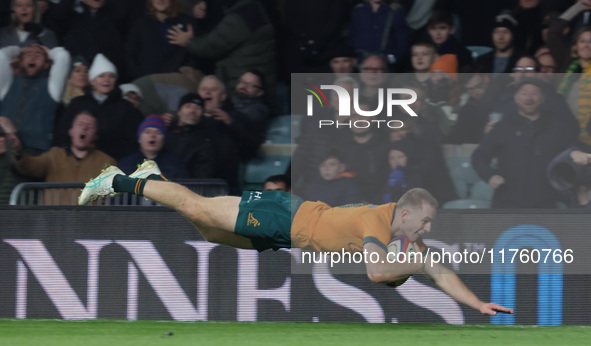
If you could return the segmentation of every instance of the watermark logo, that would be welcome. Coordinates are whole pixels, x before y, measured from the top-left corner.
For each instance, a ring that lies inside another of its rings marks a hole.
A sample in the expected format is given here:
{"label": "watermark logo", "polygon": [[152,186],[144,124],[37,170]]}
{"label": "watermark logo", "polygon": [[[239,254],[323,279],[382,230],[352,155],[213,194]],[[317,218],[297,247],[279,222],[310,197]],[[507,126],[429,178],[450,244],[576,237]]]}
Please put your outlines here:
{"label": "watermark logo", "polygon": [[[353,102],[351,102],[351,97],[346,88],[336,85],[322,85],[318,88],[310,84],[304,84],[308,87],[304,89],[313,95],[307,95],[307,115],[312,117],[314,108],[314,95],[322,107],[328,104],[327,100],[324,94],[321,90],[332,90],[336,93],[338,100],[338,111],[340,116],[351,116],[351,105],[353,105],[355,111],[358,115],[369,117],[381,114],[384,108],[384,103],[386,104],[387,116],[391,118],[393,106],[400,106],[411,116],[416,117],[418,116],[409,105],[414,103],[417,99],[417,95],[414,90],[405,88],[378,88],[378,107],[374,110],[362,110],[359,106],[359,88],[353,88]],[[407,95],[411,98],[402,99],[398,97],[400,95]]]}
{"label": "watermark logo", "polygon": [[[312,95],[308,95],[308,102],[313,101],[312,96],[313,95],[314,95],[322,108],[328,105],[328,103],[326,97],[322,91],[317,87],[313,85],[306,83],[303,84],[306,86],[304,89],[312,94]],[[309,111],[311,106],[309,102],[308,106],[308,110],[309,108]],[[324,104],[323,102],[322,100],[324,100]]]}

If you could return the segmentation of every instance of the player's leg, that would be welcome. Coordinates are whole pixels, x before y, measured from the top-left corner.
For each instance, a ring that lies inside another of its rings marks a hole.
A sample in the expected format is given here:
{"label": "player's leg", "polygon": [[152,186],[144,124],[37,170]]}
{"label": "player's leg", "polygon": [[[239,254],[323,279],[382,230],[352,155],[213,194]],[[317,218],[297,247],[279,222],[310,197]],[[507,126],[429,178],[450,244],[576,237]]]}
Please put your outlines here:
{"label": "player's leg", "polygon": [[[209,198],[198,195],[182,185],[170,182],[160,181],[162,177],[158,168],[153,161],[143,163],[138,170],[128,177],[116,167],[112,166],[107,168],[96,178],[87,183],[79,198],[79,204],[83,205],[96,198],[123,192],[127,192],[146,197],[159,203],[170,207],[178,211],[201,231],[206,240],[235,247],[253,249],[250,239],[241,236],[234,233],[240,200],[240,197],[226,196]],[[132,178],[132,176],[140,176],[149,177],[148,179]]]}
{"label": "player's leg", "polygon": [[239,209],[240,197],[233,196],[205,197],[199,195],[193,192],[184,186],[175,183],[160,181],[149,180],[145,182],[143,190],[143,196],[159,203],[175,209],[192,222],[222,230],[228,232],[234,232]]}

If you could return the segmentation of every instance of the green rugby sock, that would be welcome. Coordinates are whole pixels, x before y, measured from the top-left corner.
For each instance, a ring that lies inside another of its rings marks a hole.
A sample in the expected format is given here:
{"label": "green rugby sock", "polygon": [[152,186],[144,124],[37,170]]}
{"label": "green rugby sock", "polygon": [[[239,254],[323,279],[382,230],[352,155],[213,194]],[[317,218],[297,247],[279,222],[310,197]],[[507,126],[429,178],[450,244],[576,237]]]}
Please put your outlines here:
{"label": "green rugby sock", "polygon": [[139,178],[132,178],[122,175],[116,175],[113,180],[113,188],[115,192],[125,192],[132,193],[139,196],[143,196],[143,191],[147,180]]}
{"label": "green rugby sock", "polygon": [[169,181],[163,175],[151,174],[151,175],[146,178],[150,180],[163,181]]}

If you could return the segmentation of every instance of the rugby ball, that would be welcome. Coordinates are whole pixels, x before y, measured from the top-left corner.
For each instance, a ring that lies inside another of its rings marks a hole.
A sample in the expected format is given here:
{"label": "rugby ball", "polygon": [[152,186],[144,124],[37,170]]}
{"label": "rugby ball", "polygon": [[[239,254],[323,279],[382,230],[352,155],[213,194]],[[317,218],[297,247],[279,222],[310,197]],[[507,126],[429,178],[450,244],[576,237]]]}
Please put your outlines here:
{"label": "rugby ball", "polygon": [[[391,240],[388,244],[388,251],[396,256],[399,252],[403,252],[407,254],[407,256],[415,251],[413,245],[408,238],[404,237],[398,237]],[[393,287],[397,287],[405,283],[411,275],[408,276],[387,285]]]}
{"label": "rugby ball", "polygon": [[415,251],[413,245],[408,238],[404,237],[396,237],[389,242],[387,248],[388,246],[388,251],[392,253],[397,254],[400,252],[403,252],[407,254]]}

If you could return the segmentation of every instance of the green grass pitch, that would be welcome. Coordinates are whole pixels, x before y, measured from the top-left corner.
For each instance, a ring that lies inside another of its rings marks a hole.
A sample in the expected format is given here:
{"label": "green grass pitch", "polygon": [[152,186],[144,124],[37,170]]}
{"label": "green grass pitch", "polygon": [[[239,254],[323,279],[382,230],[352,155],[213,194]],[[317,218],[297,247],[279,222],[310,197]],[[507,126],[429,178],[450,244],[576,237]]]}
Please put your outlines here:
{"label": "green grass pitch", "polygon": [[133,345],[147,346],[154,345],[283,345],[363,345],[367,344],[384,345],[556,345],[589,345],[591,341],[591,326],[572,326],[550,327],[521,326],[470,325],[456,326],[441,324],[384,324],[334,323],[242,322],[191,322],[99,320],[85,321],[39,320],[31,319],[21,320],[9,319],[0,319],[0,345],[22,346],[33,345],[102,345],[114,346]]}

